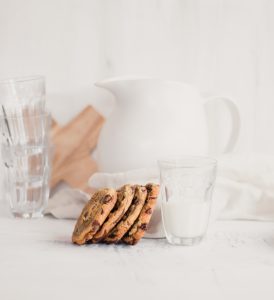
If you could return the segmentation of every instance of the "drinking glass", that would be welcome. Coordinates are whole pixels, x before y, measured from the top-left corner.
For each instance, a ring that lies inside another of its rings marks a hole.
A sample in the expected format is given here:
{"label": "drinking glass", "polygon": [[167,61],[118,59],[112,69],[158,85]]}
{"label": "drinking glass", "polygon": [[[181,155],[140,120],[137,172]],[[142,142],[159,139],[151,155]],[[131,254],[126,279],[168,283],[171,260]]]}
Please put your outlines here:
{"label": "drinking glass", "polygon": [[0,102],[1,106],[0,113],[5,116],[16,115],[18,116],[23,115],[29,115],[45,112],[45,78],[42,76],[27,76],[29,77],[12,78],[0,81]]}
{"label": "drinking glass", "polygon": [[0,116],[1,145],[4,144],[8,146],[29,145],[39,145],[43,144],[48,143],[49,139],[49,135],[51,123],[51,115],[47,112],[39,114],[26,114],[20,115],[12,114],[3,116]]}
{"label": "drinking glass", "polygon": [[15,217],[30,218],[43,216],[43,212],[47,205],[49,194],[49,181],[51,165],[50,166],[51,151],[51,147],[47,145],[26,145],[12,146],[2,145],[2,158],[4,166],[4,194],[10,205],[11,211]]}
{"label": "drinking glass", "polygon": [[51,166],[51,158],[52,148],[49,143],[50,115],[48,113],[18,116],[0,116],[1,142],[2,159],[4,168],[4,186],[5,198],[9,201],[12,212],[14,216],[26,218],[38,217],[42,216],[47,204],[49,193],[49,181]]}
{"label": "drinking glass", "polygon": [[209,220],[213,187],[215,183],[217,162],[211,158],[195,156],[173,158],[165,160],[160,160],[158,163],[160,171],[161,193],[161,207],[164,229],[168,242],[172,244],[183,245],[194,245],[199,243],[203,238],[206,232]]}

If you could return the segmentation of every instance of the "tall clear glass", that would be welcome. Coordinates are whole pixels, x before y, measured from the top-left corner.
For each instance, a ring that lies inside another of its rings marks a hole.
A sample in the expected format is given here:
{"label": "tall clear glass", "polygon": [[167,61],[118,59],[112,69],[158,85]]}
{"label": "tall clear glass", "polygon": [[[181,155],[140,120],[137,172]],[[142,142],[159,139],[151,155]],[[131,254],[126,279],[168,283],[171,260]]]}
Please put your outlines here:
{"label": "tall clear glass", "polygon": [[17,116],[37,114],[41,113],[45,111],[45,78],[42,76],[26,76],[28,77],[13,78],[2,80],[0,80],[0,103],[1,107],[0,111],[0,115],[7,116]]}
{"label": "tall clear glass", "polygon": [[216,176],[217,161],[213,159],[204,157],[189,156],[191,157],[182,157],[163,160],[159,161],[161,189],[161,207],[163,224],[167,240],[172,244],[183,245],[193,245],[199,243],[205,235],[209,221],[212,193]]}
{"label": "tall clear glass", "polygon": [[35,113],[31,114],[17,115],[12,114],[10,115],[0,116],[1,144],[4,144],[8,146],[29,145],[39,145],[44,144],[49,142],[49,136],[51,124],[51,115],[47,112],[39,114]]}
{"label": "tall clear glass", "polygon": [[38,114],[18,116],[9,116],[5,115],[0,117],[1,139],[1,150],[4,172],[4,196],[9,202],[11,210],[14,216],[26,218],[38,217],[42,216],[47,204],[49,193],[49,181],[51,166],[51,156],[52,148],[49,144],[50,116],[47,112],[42,114]]}
{"label": "tall clear glass", "polygon": [[10,146],[2,145],[2,157],[4,168],[4,195],[6,200],[8,200],[12,214],[16,217],[29,218],[34,218],[43,216],[43,212],[47,206],[49,194],[49,182],[51,166],[50,162],[51,154],[51,149],[48,145],[26,146]]}

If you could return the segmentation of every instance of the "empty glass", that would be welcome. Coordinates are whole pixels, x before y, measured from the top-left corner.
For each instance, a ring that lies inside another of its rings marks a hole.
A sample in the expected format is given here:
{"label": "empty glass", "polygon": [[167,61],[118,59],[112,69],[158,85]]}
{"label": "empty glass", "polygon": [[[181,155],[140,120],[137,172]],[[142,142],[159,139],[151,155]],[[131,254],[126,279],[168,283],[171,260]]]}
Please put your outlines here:
{"label": "empty glass", "polygon": [[13,78],[0,81],[0,117],[1,147],[2,159],[5,173],[4,182],[5,197],[9,201],[13,215],[27,218],[41,216],[48,202],[51,149],[49,142],[49,132],[51,123],[51,119],[49,114],[45,112],[45,78],[42,76],[30,76],[21,78]]}
{"label": "empty glass", "polygon": [[5,197],[9,202],[11,210],[14,216],[26,218],[41,217],[45,208],[47,207],[49,192],[49,181],[51,165],[50,166],[51,150],[51,146],[40,144],[42,145],[10,145],[12,146],[2,145],[2,157],[4,168],[4,192]]}
{"label": "empty glass", "polygon": [[2,116],[0,116],[1,143],[9,146],[28,145],[39,145],[43,144],[48,143],[49,139],[49,135],[51,123],[51,115],[46,112],[41,114],[35,114],[17,115],[13,114]]}
{"label": "empty glass", "polygon": [[1,103],[0,115],[7,116],[16,116],[29,115],[43,113],[45,110],[45,78],[42,76],[27,76],[29,77],[13,78],[0,81],[0,105]]}
{"label": "empty glass", "polygon": [[51,167],[50,163],[51,159],[51,148],[49,144],[49,134],[51,119],[48,113],[17,116],[12,115],[0,117],[1,139],[1,146],[2,158],[4,169],[4,182],[5,198],[9,201],[12,213],[18,217],[30,218],[42,216],[47,204],[49,193],[49,179]]}
{"label": "empty glass", "polygon": [[207,229],[210,213],[212,193],[216,175],[216,168],[217,164],[215,160],[210,158],[190,156],[192,157],[183,157],[159,161],[161,188],[161,196],[162,200],[161,204],[162,218],[165,232],[167,239],[171,244],[186,245],[193,245],[199,243],[205,235]]}

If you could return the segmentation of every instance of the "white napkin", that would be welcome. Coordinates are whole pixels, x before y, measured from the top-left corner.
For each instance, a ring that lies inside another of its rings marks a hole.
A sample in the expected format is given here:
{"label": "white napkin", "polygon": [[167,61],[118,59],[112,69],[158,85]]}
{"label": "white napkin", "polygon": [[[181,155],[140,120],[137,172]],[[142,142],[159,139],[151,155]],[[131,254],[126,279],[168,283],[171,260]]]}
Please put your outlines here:
{"label": "white napkin", "polygon": [[44,214],[50,214],[56,218],[65,219],[77,219],[80,214],[82,210],[85,203],[87,203],[91,196],[77,189],[65,188],[60,190],[53,195],[49,200],[48,206]]}
{"label": "white napkin", "polygon": [[[218,173],[213,197],[212,218],[227,219],[247,219],[269,221],[274,221],[274,156],[250,155],[243,156],[231,154],[218,158]],[[112,187],[117,188],[126,183],[140,184],[144,184],[148,182],[158,182],[158,169],[141,169],[125,172],[112,174],[106,173],[96,173],[92,175],[89,181],[89,185],[93,188]],[[78,190],[66,189],[58,192],[49,200],[49,205],[46,211],[57,218],[77,218],[79,215],[84,205],[88,200],[90,196]],[[151,225],[148,232],[148,236],[158,237],[163,236],[161,224],[160,208],[159,203],[151,221]]]}
{"label": "white napkin", "polygon": [[274,221],[274,156],[260,155],[254,155],[228,155],[221,157],[218,161],[218,174],[215,189],[213,196],[213,208],[216,217],[223,219],[246,219],[270,221]]}
{"label": "white napkin", "polygon": [[[274,220],[274,156],[250,155],[230,155],[221,156],[218,160],[218,173],[216,181],[215,188],[213,195],[213,218],[228,219],[246,219],[263,220],[267,221]],[[141,169],[120,173],[111,174],[101,173],[97,173],[92,176],[89,181],[89,185],[94,188],[100,188],[104,186],[109,186],[118,187],[126,183],[135,183],[158,182],[158,169]]]}

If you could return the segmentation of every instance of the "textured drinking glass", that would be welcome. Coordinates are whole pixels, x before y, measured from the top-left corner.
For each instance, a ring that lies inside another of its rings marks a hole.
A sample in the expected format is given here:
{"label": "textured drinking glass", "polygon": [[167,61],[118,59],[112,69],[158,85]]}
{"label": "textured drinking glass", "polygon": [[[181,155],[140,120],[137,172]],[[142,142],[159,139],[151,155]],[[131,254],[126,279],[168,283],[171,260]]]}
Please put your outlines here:
{"label": "textured drinking glass", "polygon": [[20,115],[10,114],[9,116],[5,115],[0,116],[1,144],[18,146],[19,145],[39,145],[48,143],[49,139],[49,135],[51,123],[51,115],[46,112],[41,114],[32,114]]}
{"label": "textured drinking glass", "polygon": [[216,168],[217,164],[214,159],[203,157],[194,157],[190,156],[159,161],[161,188],[161,204],[162,218],[166,237],[169,243],[180,245],[193,245],[199,243],[205,235],[209,221],[212,193],[216,175]]}
{"label": "textured drinking glass", "polygon": [[42,216],[47,204],[49,192],[49,182],[50,170],[51,148],[49,145],[50,114],[46,113],[40,114],[17,116],[0,116],[1,140],[1,145],[2,159],[5,173],[4,182],[5,198],[9,201],[12,213],[18,217],[30,218]]}
{"label": "textured drinking glass", "polygon": [[5,197],[8,201],[13,215],[17,217],[29,218],[42,216],[48,202],[49,190],[51,148],[49,146],[40,144],[42,145],[35,145],[26,146],[20,145],[16,146],[14,145],[8,146],[3,144],[1,148],[5,174],[4,179],[4,185]]}
{"label": "textured drinking glass", "polygon": [[42,76],[30,76],[26,77],[18,78],[13,78],[0,81],[0,105],[1,103],[0,115],[9,116],[13,115],[14,116],[38,114],[45,111],[45,78]]}

